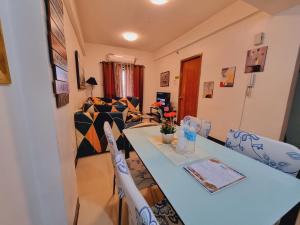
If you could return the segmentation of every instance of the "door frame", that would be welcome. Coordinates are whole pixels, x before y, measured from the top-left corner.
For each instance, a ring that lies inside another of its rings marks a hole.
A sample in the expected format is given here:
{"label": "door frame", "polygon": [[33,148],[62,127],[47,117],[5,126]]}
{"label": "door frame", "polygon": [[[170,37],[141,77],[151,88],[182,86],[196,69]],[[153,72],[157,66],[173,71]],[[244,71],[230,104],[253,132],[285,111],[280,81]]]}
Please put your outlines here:
{"label": "door frame", "polygon": [[294,74],[292,79],[292,83],[289,92],[287,104],[284,116],[283,124],[281,130],[280,136],[280,140],[285,142],[285,137],[287,132],[289,120],[291,115],[291,111],[293,106],[294,98],[295,96],[297,83],[300,78],[300,49],[299,47],[298,54],[296,61],[296,64],[294,70]]}
{"label": "door frame", "polygon": [[197,96],[197,104],[196,115],[198,111],[198,102],[199,98],[200,82],[201,77],[202,63],[202,59],[203,53],[195,55],[192,56],[181,60],[180,65],[180,80],[179,84],[178,99],[178,110],[177,119],[177,123],[180,124],[179,117],[180,113],[181,115],[180,99],[182,87],[183,68],[183,63],[187,61],[194,60],[192,59],[200,58],[201,60],[201,62],[200,67],[201,65],[200,72],[199,76],[200,74],[198,89]]}

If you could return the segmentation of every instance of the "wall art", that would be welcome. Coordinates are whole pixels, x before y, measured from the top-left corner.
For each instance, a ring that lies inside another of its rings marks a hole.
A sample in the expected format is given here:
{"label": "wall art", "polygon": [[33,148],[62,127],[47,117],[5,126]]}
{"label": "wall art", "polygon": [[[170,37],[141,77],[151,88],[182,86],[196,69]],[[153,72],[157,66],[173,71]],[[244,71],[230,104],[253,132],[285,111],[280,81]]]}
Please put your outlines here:
{"label": "wall art", "polygon": [[247,56],[245,69],[245,73],[259,72],[263,72],[264,70],[266,58],[268,47],[266,46],[263,47],[254,49],[252,49],[247,52]]}
{"label": "wall art", "polygon": [[230,67],[226,68],[223,68],[221,74],[222,72],[222,78],[220,83],[220,87],[232,87],[234,86],[234,82],[235,76],[236,67]]}
{"label": "wall art", "polygon": [[1,20],[0,22],[0,84],[7,84],[11,83],[10,72],[9,73],[9,68],[6,51],[5,47],[4,38],[1,25]]}
{"label": "wall art", "polygon": [[61,107],[69,103],[69,96],[68,73],[67,56],[65,38],[64,32],[63,13],[63,4],[62,0],[46,0],[47,15],[48,29],[48,36],[49,50],[50,58],[52,66],[54,83],[53,81],[54,86],[53,90],[56,98],[56,103],[57,107]]}
{"label": "wall art", "polygon": [[160,74],[160,87],[167,87],[169,86],[170,72],[171,71],[167,71]]}
{"label": "wall art", "polygon": [[214,84],[214,82],[212,81],[208,81],[210,82],[204,82],[203,89],[203,98],[213,98]]}
{"label": "wall art", "polygon": [[77,81],[77,85],[78,89],[85,89],[86,87],[85,72],[82,62],[80,61],[80,57],[78,51],[75,51],[75,57],[76,71]]}

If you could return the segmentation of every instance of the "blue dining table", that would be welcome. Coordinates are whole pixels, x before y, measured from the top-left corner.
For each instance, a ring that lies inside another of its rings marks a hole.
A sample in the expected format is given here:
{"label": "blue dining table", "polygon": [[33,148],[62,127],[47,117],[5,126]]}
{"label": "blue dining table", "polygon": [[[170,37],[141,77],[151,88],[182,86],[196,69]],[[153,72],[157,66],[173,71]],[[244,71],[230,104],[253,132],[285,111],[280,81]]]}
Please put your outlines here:
{"label": "blue dining table", "polygon": [[197,136],[195,151],[209,157],[216,158],[238,171],[246,176],[244,180],[218,192],[211,194],[194,178],[184,171],[183,166],[175,164],[152,143],[149,138],[160,134],[159,126],[123,130],[125,135],[167,199],[175,210],[185,225],[273,225],[286,213],[300,201],[300,181],[292,176],[270,167],[262,163],[236,152],[205,138]]}

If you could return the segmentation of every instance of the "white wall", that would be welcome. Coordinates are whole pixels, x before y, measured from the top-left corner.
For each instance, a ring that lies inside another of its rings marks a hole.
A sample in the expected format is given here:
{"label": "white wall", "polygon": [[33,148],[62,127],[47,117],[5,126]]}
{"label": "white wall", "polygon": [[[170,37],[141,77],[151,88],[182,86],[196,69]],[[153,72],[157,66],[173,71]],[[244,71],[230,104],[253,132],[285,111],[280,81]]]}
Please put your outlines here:
{"label": "white wall", "polygon": [[[1,174],[0,181],[0,199],[2,203],[0,207],[0,224],[11,225],[21,224],[28,225],[72,224],[74,214],[77,195],[74,165],[73,140],[72,131],[74,131],[73,112],[75,101],[71,100],[71,104],[58,110],[56,109],[52,86],[53,77],[49,62],[46,25],[46,18],[43,0],[0,0],[0,12],[12,81],[10,85],[0,86],[0,139],[2,154],[0,161]],[[68,51],[77,44],[67,24],[67,38],[74,41],[68,41]],[[71,77],[71,90],[74,90],[73,82]]]}
{"label": "white wall", "polygon": [[[256,85],[250,98],[246,100],[244,117],[242,121],[241,129],[250,131],[276,139],[280,138],[292,80],[294,73],[299,48],[300,32],[299,28],[300,20],[300,6],[294,8],[276,15],[271,16],[261,12],[252,15],[204,38],[179,51],[179,54],[174,53],[156,60],[156,75],[167,70],[171,70],[171,86],[168,88],[160,88],[158,79],[156,79],[156,89],[162,91],[170,91],[172,94],[172,100],[177,106],[178,91],[179,81],[174,82],[174,77],[180,74],[180,60],[184,59],[197,54],[203,53],[198,110],[198,117],[208,119],[212,121],[212,129],[211,136],[221,140],[225,140],[227,132],[230,128],[238,128],[240,121],[245,90],[249,79],[249,75],[244,73],[247,49],[255,48],[253,44],[254,35],[260,32],[265,32],[266,36],[266,40],[264,44],[269,46],[266,64],[264,72],[257,75]],[[221,69],[230,66],[237,66],[234,88],[220,88],[219,84],[221,76]],[[203,81],[215,81],[215,87],[213,99],[206,99],[202,98],[203,92]],[[162,50],[157,51],[154,55],[159,55],[167,48],[163,46]],[[177,42],[178,46],[173,46],[175,50],[183,45]],[[215,23],[224,23],[220,20],[214,20]],[[194,38],[198,33],[193,33]]]}
{"label": "white wall", "polygon": [[137,58],[136,65],[145,65],[144,80],[144,111],[148,111],[150,109],[146,108],[155,100],[155,82],[154,66],[153,55],[148,52],[111,46],[105,45],[87,43],[85,46],[86,54],[85,61],[86,75],[86,79],[91,76],[94,76],[98,82],[98,86],[94,90],[94,96],[98,96],[103,97],[103,82],[102,67],[100,64],[101,61],[106,61],[106,55],[109,53],[134,56]]}
{"label": "white wall", "polygon": [[48,60],[47,42],[43,11],[43,1],[15,1],[1,0],[1,17],[12,80],[12,85],[0,86],[1,114],[1,130],[0,139],[2,152],[1,163],[1,186],[0,193],[1,199],[0,224],[14,225],[19,224],[66,224],[66,220],[61,179],[61,170],[58,155],[58,149],[54,124],[53,109],[54,102],[52,101],[50,71]]}
{"label": "white wall", "polygon": [[89,91],[85,89],[81,90],[78,90],[77,85],[76,69],[75,60],[75,51],[76,49],[79,53],[80,60],[84,63],[84,57],[82,52],[76,35],[73,28],[66,10],[64,10],[64,27],[66,42],[66,46],[68,58],[68,70],[70,90],[70,103],[72,110],[76,111],[77,110],[81,107],[83,102],[89,97]]}
{"label": "white wall", "polygon": [[[75,49],[79,52],[80,57],[84,62],[83,56],[77,37],[75,33],[66,9],[64,7],[64,28],[66,43],[66,47],[68,58],[68,79],[70,91],[69,96],[69,104],[60,108],[54,110],[55,115],[57,138],[59,149],[59,153],[62,169],[62,178],[64,190],[64,195],[65,207],[67,211],[67,216],[68,224],[72,224],[74,219],[74,214],[78,195],[77,190],[76,176],[74,166],[74,162],[76,155],[76,149],[77,149],[75,136],[74,113],[76,111],[80,108],[82,104],[88,97],[86,90],[78,90],[77,86],[77,82],[75,60]],[[52,101],[55,101],[54,96]]]}

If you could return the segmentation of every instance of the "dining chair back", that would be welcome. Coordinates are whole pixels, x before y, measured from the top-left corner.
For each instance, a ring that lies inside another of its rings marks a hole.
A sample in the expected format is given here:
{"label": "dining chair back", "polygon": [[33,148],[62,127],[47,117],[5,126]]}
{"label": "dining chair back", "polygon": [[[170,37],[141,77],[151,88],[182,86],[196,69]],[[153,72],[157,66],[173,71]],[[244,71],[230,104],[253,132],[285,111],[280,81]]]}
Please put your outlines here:
{"label": "dining chair back", "polygon": [[114,155],[122,153],[121,152],[118,148],[114,137],[113,134],[110,124],[106,121],[104,124],[104,130],[108,144],[108,147],[113,158],[114,158]]}
{"label": "dining chair back", "polygon": [[265,164],[289,174],[296,176],[300,168],[300,150],[296,147],[289,144],[274,140],[251,133],[239,130],[233,130],[231,129],[228,133],[227,139],[225,145],[227,147],[240,153],[244,154]]}
{"label": "dining chair back", "polygon": [[[118,148],[114,137],[112,131],[110,124],[107,122],[105,122],[104,125],[104,129],[105,135],[107,139],[108,145],[108,147],[110,151],[112,163],[114,169],[114,173],[115,175],[116,174],[116,170],[115,159],[116,155],[122,155],[122,152],[118,150]],[[116,183],[117,185],[119,198],[121,199],[124,196],[123,191],[119,183],[118,178],[114,175],[113,180],[113,193],[114,195]]]}
{"label": "dining chair back", "polygon": [[137,188],[134,182],[127,165],[123,155],[117,154],[115,157],[116,173],[122,189],[124,193],[128,207],[128,213],[129,213],[128,217],[130,225],[159,225],[159,224],[147,202],[146,202],[144,198]]}
{"label": "dining chair back", "polygon": [[193,126],[195,129],[197,134],[203,137],[207,138],[211,130],[211,122],[207,120],[202,120],[192,116],[185,116],[183,120],[183,123],[189,125],[189,126]]}

